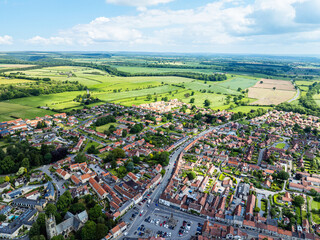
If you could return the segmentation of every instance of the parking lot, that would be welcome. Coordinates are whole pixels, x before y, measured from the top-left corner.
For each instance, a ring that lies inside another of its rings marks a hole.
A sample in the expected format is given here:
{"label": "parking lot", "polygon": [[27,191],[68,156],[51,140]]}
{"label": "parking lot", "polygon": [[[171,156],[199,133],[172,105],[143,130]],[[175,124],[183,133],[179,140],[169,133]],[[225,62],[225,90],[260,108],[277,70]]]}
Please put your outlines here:
{"label": "parking lot", "polygon": [[[156,236],[171,239],[189,239],[193,235],[201,233],[202,225],[199,223],[185,220],[181,218],[173,216],[172,218],[170,214],[159,213],[155,213],[146,217],[145,217],[143,221],[139,227],[134,231],[133,237],[147,237]],[[133,217],[140,217],[139,211],[136,211],[133,215]]]}

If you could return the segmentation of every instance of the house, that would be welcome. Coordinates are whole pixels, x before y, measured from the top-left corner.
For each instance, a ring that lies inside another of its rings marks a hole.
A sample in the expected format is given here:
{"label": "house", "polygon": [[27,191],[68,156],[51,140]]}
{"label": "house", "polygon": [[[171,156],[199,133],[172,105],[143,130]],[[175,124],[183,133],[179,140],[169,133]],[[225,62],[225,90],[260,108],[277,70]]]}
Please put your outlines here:
{"label": "house", "polygon": [[271,183],[269,179],[265,180],[261,185],[263,187],[269,189],[271,188]]}
{"label": "house", "polygon": [[89,183],[90,185],[99,197],[99,198],[103,199],[107,197],[107,193],[101,186],[94,178],[90,178],[89,181]]}
{"label": "house", "polygon": [[228,180],[224,180],[222,183],[222,186],[225,187],[232,187],[233,183],[231,179],[226,179]]}
{"label": "house", "polygon": [[6,190],[8,190],[12,187],[11,186],[9,182],[4,182],[6,183],[0,184],[0,193],[1,193]]}
{"label": "house", "polygon": [[65,180],[69,179],[71,176],[69,173],[62,169],[57,169],[56,172],[58,175],[59,176]]}
{"label": "house", "polygon": [[36,182],[34,181],[41,182],[43,179],[44,175],[41,171],[40,173],[32,173],[30,177],[30,182]]}

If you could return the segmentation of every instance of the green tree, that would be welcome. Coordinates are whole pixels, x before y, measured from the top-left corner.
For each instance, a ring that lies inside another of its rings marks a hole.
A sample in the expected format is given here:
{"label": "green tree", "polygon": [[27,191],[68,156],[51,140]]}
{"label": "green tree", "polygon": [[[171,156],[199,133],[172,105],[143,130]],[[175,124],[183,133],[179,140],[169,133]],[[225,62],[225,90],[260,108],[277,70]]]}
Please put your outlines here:
{"label": "green tree", "polygon": [[134,165],[132,161],[131,161],[127,164],[126,168],[128,172],[129,172],[133,171],[134,167]]}
{"label": "green tree", "polygon": [[40,227],[38,223],[36,221],[32,226],[29,231],[29,236],[32,240],[32,237],[40,235]]}
{"label": "green tree", "polygon": [[87,150],[87,153],[90,154],[98,154],[99,152],[100,151],[96,149],[95,145],[91,145]]}
{"label": "green tree", "polygon": [[57,212],[57,208],[55,204],[51,203],[50,203],[46,206],[45,211],[46,215],[48,216],[53,215],[55,216]]}
{"label": "green tree", "polygon": [[8,156],[4,157],[1,161],[0,159],[0,173],[3,174],[11,173],[13,172],[15,168],[15,164],[11,157],[12,156]]}
{"label": "green tree", "polygon": [[59,235],[52,237],[51,240],[65,240],[63,236],[62,235]]}
{"label": "green tree", "polygon": [[127,130],[123,130],[122,132],[122,136],[124,139],[127,135]]}
{"label": "green tree", "polygon": [[194,103],[195,102],[195,98],[191,98],[190,101],[190,103]]}
{"label": "green tree", "polygon": [[94,207],[89,210],[89,219],[96,222],[98,218],[102,215],[102,207],[98,204],[97,203]]}
{"label": "green tree", "polygon": [[290,176],[289,177],[289,173],[283,170],[281,171],[277,174],[277,178],[281,180],[288,180]]}
{"label": "green tree", "polygon": [[204,102],[204,106],[207,107],[208,107],[212,104],[211,103],[207,98]]}
{"label": "green tree", "polygon": [[303,196],[297,195],[299,196],[295,196],[293,199],[293,202],[292,202],[294,206],[299,207],[300,207],[304,204],[304,200]]}
{"label": "green tree", "polygon": [[107,234],[109,230],[107,226],[104,224],[98,223],[96,226],[96,239],[99,240],[104,238]]}
{"label": "green tree", "polygon": [[71,213],[76,214],[77,214],[85,210],[86,210],[85,205],[82,203],[74,203],[76,204],[72,204],[69,210]]}
{"label": "green tree", "polygon": [[45,236],[43,235],[37,235],[30,238],[32,240],[46,240]]}
{"label": "green tree", "polygon": [[30,163],[28,158],[24,158],[21,163],[21,167],[23,167],[27,169],[31,168],[30,167]]}
{"label": "green tree", "polygon": [[196,173],[192,171],[188,171],[190,172],[187,172],[188,179],[191,180],[195,179],[196,177]]}
{"label": "green tree", "polygon": [[7,217],[5,216],[7,215],[1,214],[0,217],[0,222],[1,222],[5,221]]}
{"label": "green tree", "polygon": [[74,159],[76,163],[81,163],[86,162],[87,159],[84,153],[81,153],[77,154],[77,155]]}
{"label": "green tree", "polygon": [[90,220],[88,221],[87,221],[81,231],[81,239],[84,240],[95,240],[96,238],[96,223]]}

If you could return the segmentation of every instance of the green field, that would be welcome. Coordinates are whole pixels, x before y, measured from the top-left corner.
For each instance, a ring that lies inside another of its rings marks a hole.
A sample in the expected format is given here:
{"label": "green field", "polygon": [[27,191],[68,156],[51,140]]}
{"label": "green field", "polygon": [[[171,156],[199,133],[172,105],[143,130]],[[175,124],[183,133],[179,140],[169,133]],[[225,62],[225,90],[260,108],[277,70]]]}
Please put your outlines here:
{"label": "green field", "polygon": [[5,84],[21,84],[31,82],[35,82],[31,80],[19,79],[9,79],[2,77],[0,77],[0,85]]}
{"label": "green field", "polygon": [[158,73],[177,72],[187,72],[202,73],[211,74],[217,72],[216,70],[212,69],[196,69],[170,68],[160,68],[142,67],[130,67],[124,66],[126,67],[114,65],[112,66],[115,67],[120,71],[129,72],[134,74],[135,73]]}
{"label": "green field", "polygon": [[230,80],[224,81],[220,83],[217,84],[218,86],[223,87],[229,89],[236,90],[239,88],[241,88],[243,90],[253,86],[257,83],[258,80],[249,78],[237,77],[234,78]]}
{"label": "green field", "polygon": [[[102,102],[96,103],[89,106],[100,104],[104,102],[111,102],[129,106],[153,102],[156,96],[158,102],[164,97],[171,99],[178,99],[183,102],[189,103],[191,98],[195,99],[193,104],[199,107],[203,107],[204,100],[208,99],[211,103],[210,107],[214,109],[229,109],[232,104],[226,105],[226,99],[227,95],[237,95],[241,94],[238,90],[239,87],[243,90],[253,86],[258,80],[250,76],[228,75],[228,80],[220,82],[207,82],[188,78],[176,77],[157,77],[153,76],[147,77],[120,77],[112,76],[102,71],[86,67],[62,66],[58,67],[51,67],[21,71],[27,76],[44,78],[48,78],[59,81],[77,81],[88,87],[92,96],[99,98]],[[9,100],[8,103],[18,104],[24,106],[35,108],[41,106],[45,106],[55,110],[70,111],[68,110],[83,108],[81,104],[72,100],[77,96],[86,92],[84,91],[76,91],[74,92],[69,92],[22,98]],[[119,70],[133,72],[131,73],[146,71],[150,73],[163,72],[168,70],[173,71],[177,69],[166,68],[151,68],[119,67]],[[233,109],[234,112],[251,112],[249,110],[259,108],[254,106],[241,106]],[[242,100],[249,104],[254,100],[245,98]],[[192,90],[195,96],[186,97],[185,93],[191,94]],[[192,69],[201,72],[209,69]],[[149,94],[152,96],[152,101],[146,99]],[[178,69],[180,71],[190,71],[190,69]]]}
{"label": "green field", "polygon": [[[319,210],[320,208],[320,202],[319,202],[313,200],[311,204],[311,209]],[[313,221],[317,224],[320,224],[320,215],[315,213],[312,213],[312,217]]]}
{"label": "green field", "polygon": [[18,104],[14,104],[6,102],[0,102],[0,122],[5,121],[11,120],[17,118],[22,118],[24,119],[29,118],[27,119],[32,119],[38,116],[40,117],[46,115],[46,114],[50,115],[54,114],[54,112],[47,110],[37,108],[33,107],[20,105]]}
{"label": "green field", "polygon": [[276,148],[282,149],[287,145],[284,143],[278,143],[276,146]]}
{"label": "green field", "polygon": [[97,127],[96,126],[96,131],[99,132],[104,133],[105,130],[109,130],[109,127],[112,125],[116,127],[120,124],[114,123],[108,123],[108,124]]}

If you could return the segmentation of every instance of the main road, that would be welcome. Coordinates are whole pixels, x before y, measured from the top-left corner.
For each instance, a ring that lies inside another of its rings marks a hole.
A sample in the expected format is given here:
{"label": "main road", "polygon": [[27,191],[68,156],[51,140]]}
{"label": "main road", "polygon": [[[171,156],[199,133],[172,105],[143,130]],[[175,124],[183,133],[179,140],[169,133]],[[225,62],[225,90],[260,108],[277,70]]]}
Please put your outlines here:
{"label": "main road", "polygon": [[[153,192],[150,197],[151,202],[148,205],[146,201],[140,208],[140,213],[142,213],[142,216],[137,216],[126,230],[126,238],[134,237],[134,233],[138,227],[142,224],[144,219],[150,215],[152,216],[155,211],[160,212],[166,213],[170,213],[174,212],[180,217],[187,220],[192,220],[200,222],[204,222],[203,218],[179,211],[176,211],[171,208],[162,205],[158,205],[158,201],[162,192],[163,192],[167,185],[171,177],[173,169],[174,169],[175,163],[180,154],[184,151],[185,147],[187,146],[193,141],[216,129],[223,127],[229,123],[215,127],[211,127],[190,139],[186,138],[177,145],[181,145],[176,148],[170,156],[170,160],[168,166],[166,167],[166,171],[158,187]],[[130,215],[135,211],[131,210],[125,214]],[[179,239],[190,239],[190,235],[188,238],[179,237]]]}

